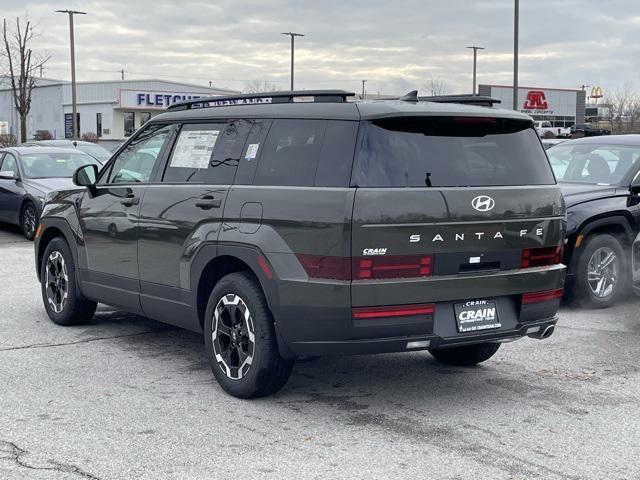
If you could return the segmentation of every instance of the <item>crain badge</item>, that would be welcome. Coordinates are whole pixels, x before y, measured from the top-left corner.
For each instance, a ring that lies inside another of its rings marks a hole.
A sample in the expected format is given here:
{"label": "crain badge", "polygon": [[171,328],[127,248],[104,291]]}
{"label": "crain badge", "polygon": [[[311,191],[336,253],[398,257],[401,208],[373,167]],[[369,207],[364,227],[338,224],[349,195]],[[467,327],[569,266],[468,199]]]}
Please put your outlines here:
{"label": "crain badge", "polygon": [[366,248],[368,249],[363,249],[363,255],[367,256],[380,255],[386,255],[387,249],[388,248]]}
{"label": "crain badge", "polygon": [[485,195],[481,195],[474,198],[471,203],[472,207],[478,211],[483,212],[487,212],[493,209],[495,205],[494,199]]}

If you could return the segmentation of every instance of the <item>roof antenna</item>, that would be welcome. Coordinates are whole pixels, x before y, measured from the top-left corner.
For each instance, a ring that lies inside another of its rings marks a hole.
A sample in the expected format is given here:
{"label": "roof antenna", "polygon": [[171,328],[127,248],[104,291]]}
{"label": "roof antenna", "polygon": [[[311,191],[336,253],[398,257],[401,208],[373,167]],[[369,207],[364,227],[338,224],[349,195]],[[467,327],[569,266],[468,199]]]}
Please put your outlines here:
{"label": "roof antenna", "polygon": [[417,103],[419,101],[418,94],[418,90],[414,90],[409,92],[400,98],[401,101],[404,101]]}

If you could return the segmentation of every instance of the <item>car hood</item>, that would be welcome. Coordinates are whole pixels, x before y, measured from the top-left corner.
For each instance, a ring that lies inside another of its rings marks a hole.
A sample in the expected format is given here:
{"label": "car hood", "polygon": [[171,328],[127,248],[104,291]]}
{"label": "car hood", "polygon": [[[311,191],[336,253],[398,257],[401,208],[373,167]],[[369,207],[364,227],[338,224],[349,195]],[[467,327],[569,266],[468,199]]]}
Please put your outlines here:
{"label": "car hood", "polygon": [[560,183],[560,185],[567,207],[588,201],[594,200],[611,196],[615,194],[616,190],[615,186],[605,185],[582,184],[566,183]]}
{"label": "car hood", "polygon": [[24,179],[23,182],[25,185],[36,189],[43,193],[47,193],[51,191],[70,188],[74,186],[71,178],[39,178],[37,179]]}

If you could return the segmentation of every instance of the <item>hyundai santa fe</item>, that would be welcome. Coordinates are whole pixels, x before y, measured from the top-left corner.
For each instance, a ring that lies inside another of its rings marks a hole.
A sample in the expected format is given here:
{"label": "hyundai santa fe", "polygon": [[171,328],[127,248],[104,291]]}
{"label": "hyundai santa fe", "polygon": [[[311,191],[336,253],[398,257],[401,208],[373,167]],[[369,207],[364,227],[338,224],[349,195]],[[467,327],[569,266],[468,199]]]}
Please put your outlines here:
{"label": "hyundai santa fe", "polygon": [[440,363],[471,366],[494,356],[501,343],[527,336],[542,339],[554,332],[566,268],[561,263],[565,226],[564,201],[530,117],[511,111],[457,104],[420,102],[415,93],[394,101],[351,102],[349,92],[337,91],[276,92],[183,102],[151,120],[116,153],[99,173],[93,165],[77,169],[74,188],[49,194],[37,232],[36,263],[45,309],[53,322],[71,326],[91,319],[99,302],[202,333],[213,374],[224,390],[243,399],[276,393],[287,381],[296,357],[428,350]]}

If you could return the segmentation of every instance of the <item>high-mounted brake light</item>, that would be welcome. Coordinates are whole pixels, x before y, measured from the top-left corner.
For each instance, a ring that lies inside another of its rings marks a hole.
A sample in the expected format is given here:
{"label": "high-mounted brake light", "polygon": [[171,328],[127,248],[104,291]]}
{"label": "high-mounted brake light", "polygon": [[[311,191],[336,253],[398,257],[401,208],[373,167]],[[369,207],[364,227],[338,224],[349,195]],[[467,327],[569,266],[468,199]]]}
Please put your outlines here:
{"label": "high-mounted brake light", "polygon": [[353,259],[346,257],[323,256],[303,254],[298,254],[297,257],[309,277],[342,280],[358,280],[404,278],[415,278],[431,276],[433,271],[433,255],[386,256],[366,257],[359,257]]}
{"label": "high-mounted brake light", "polygon": [[527,268],[554,265],[562,262],[563,246],[559,245],[560,246],[525,249],[522,251],[521,264],[521,268]]}
{"label": "high-mounted brake light", "polygon": [[557,289],[553,290],[532,293],[522,294],[522,305],[538,303],[548,301],[559,299],[563,296],[563,289]]}
{"label": "high-mounted brake light", "polygon": [[414,304],[410,305],[404,305],[377,307],[357,307],[352,309],[353,318],[357,320],[395,317],[425,315],[433,315],[435,306],[432,304]]}

